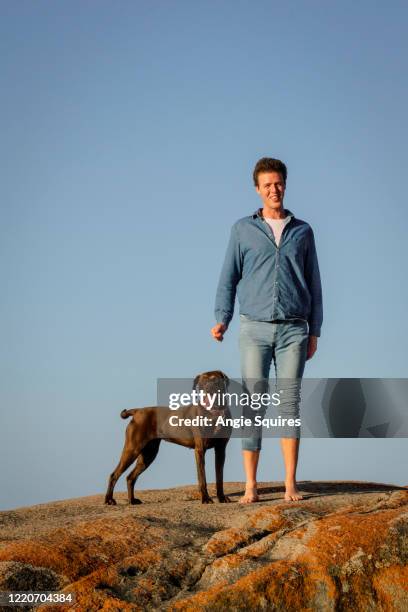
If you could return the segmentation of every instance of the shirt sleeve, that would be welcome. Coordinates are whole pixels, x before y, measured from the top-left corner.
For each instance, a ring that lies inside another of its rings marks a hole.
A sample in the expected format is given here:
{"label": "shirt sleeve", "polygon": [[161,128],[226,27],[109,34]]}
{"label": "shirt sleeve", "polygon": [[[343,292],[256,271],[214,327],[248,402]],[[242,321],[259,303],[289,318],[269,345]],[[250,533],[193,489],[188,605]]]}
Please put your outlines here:
{"label": "shirt sleeve", "polygon": [[311,297],[311,311],[308,319],[309,329],[309,335],[320,336],[323,319],[322,291],[320,274],[314,237],[313,230],[310,228],[310,237],[306,255],[305,268],[305,278]]}
{"label": "shirt sleeve", "polygon": [[217,323],[224,323],[227,327],[233,316],[236,293],[237,286],[241,278],[242,270],[242,260],[237,228],[234,224],[231,230],[231,234],[219,280],[216,294],[215,307],[215,316]]}

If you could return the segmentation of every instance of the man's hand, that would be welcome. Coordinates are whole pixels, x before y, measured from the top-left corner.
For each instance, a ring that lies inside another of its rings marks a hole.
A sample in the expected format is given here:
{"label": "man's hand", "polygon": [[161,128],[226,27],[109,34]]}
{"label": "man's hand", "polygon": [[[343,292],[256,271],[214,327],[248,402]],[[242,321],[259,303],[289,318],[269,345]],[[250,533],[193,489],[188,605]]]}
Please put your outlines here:
{"label": "man's hand", "polygon": [[214,339],[220,342],[224,341],[223,340],[223,336],[227,330],[227,326],[222,323],[218,323],[211,329],[211,333]]}
{"label": "man's hand", "polygon": [[309,336],[307,354],[307,360],[311,359],[315,353],[317,349],[317,345],[318,337],[316,336],[311,336],[313,335]]}

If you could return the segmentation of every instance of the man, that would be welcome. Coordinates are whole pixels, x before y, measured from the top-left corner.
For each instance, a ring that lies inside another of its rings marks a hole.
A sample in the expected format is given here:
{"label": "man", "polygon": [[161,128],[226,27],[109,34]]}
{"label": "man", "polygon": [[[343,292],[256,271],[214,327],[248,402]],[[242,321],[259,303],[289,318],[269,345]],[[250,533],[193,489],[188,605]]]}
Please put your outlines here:
{"label": "man", "polygon": [[[322,297],[320,277],[313,232],[307,223],[298,219],[283,206],[288,170],[282,161],[271,158],[262,158],[257,162],[253,174],[254,186],[264,205],[257,212],[236,222],[233,226],[217,290],[215,312],[217,323],[211,330],[212,336],[221,342],[233,315],[236,292],[240,303],[240,338],[241,370],[244,387],[249,388],[251,381],[268,381],[272,359],[275,365],[276,380],[286,380],[285,391],[280,408],[280,415],[296,418],[299,414],[300,384],[306,360],[315,354],[322,321]],[[242,440],[246,487],[241,503],[252,503],[258,501],[256,474],[261,446],[261,433],[256,433]],[[281,445],[285,466],[285,501],[302,499],[296,483],[296,471],[299,447],[299,437],[291,432],[290,437],[281,437]]]}

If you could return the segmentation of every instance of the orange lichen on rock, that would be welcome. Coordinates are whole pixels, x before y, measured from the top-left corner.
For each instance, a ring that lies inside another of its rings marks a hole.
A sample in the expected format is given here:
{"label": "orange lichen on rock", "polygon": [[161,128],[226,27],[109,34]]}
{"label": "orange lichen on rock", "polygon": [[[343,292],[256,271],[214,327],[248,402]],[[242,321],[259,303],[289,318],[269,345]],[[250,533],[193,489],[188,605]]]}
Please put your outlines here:
{"label": "orange lichen on rock", "polygon": [[218,611],[231,610],[253,610],[270,609],[279,602],[284,602],[286,610],[313,610],[311,603],[315,602],[316,593],[315,586],[309,582],[303,568],[299,565],[281,561],[250,573],[237,581],[233,585],[223,586],[217,586],[188,598],[174,603],[169,609],[186,612],[204,610]]}
{"label": "orange lichen on rock", "polygon": [[286,524],[286,520],[282,513],[279,509],[269,507],[265,507],[260,509],[251,516],[249,517],[248,526],[254,528],[260,528],[270,532],[274,532],[279,530]]}
{"label": "orange lichen on rock", "polygon": [[[114,568],[104,568],[100,568],[89,575],[79,580],[63,589],[65,593],[69,592],[74,593],[75,601],[73,608],[85,612],[91,612],[102,609],[135,611],[135,607],[125,602],[114,595],[119,586],[119,578],[117,573]],[[61,606],[47,606],[40,607],[38,612],[61,612]]]}
{"label": "orange lichen on rock", "polygon": [[[130,517],[124,520],[112,520],[108,521],[101,519],[95,522],[81,523],[69,529],[60,529],[53,531],[37,540],[26,540],[13,542],[4,546],[0,551],[0,560],[17,561],[48,568],[65,575],[72,580],[77,579],[92,572],[99,567],[118,562],[126,556],[144,549],[150,550],[148,554],[152,555],[155,542],[154,535],[151,531],[148,539],[143,524],[138,525],[134,518]],[[156,559],[161,555],[157,551]]]}
{"label": "orange lichen on rock", "polygon": [[217,556],[221,556],[230,553],[239,547],[244,546],[253,540],[255,535],[255,531],[250,529],[238,528],[230,528],[216,533],[210,539],[204,547],[205,552]]}
{"label": "orange lichen on rock", "polygon": [[[381,594],[385,603],[387,599],[387,590],[383,585],[382,590],[375,586],[379,568],[392,567],[391,574],[394,583],[388,590],[398,594],[401,601],[406,582],[406,567],[402,564],[403,556],[400,550],[402,543],[393,531],[393,524],[400,514],[399,508],[370,513],[337,514],[322,519],[314,523],[313,535],[309,535],[306,546],[296,559],[308,568],[310,580],[317,582],[333,578],[337,586],[337,600],[340,607],[358,610],[375,609],[376,591]],[[383,609],[398,610],[403,608],[386,607]],[[388,607],[392,600],[388,599]]]}
{"label": "orange lichen on rock", "polygon": [[380,550],[387,538],[392,522],[400,513],[399,508],[398,509],[384,510],[379,513],[355,513],[351,514],[339,513],[323,518],[315,523],[316,532],[308,541],[308,547],[311,555],[321,563],[332,563],[335,554],[337,565],[349,561],[362,550],[367,558]]}
{"label": "orange lichen on rock", "polygon": [[51,544],[47,544],[34,540],[24,540],[11,543],[4,546],[0,551],[0,561],[15,561],[30,564],[36,567],[41,567],[54,570],[58,574],[64,574],[71,578],[71,567],[67,559],[66,552],[53,547]]}
{"label": "orange lichen on rock", "polygon": [[146,609],[146,606],[154,604],[154,600],[160,600],[166,598],[167,589],[165,585],[156,583],[158,582],[150,577],[141,577],[137,585],[132,591],[132,595],[135,600]]}
{"label": "orange lichen on rock", "polygon": [[390,610],[394,609],[403,610],[408,610],[408,565],[385,568],[375,574],[373,578],[373,586],[378,598],[382,605],[384,610]]}
{"label": "orange lichen on rock", "polygon": [[[269,497],[263,505],[217,504],[207,507],[185,498],[189,489],[177,489],[151,493],[150,502],[134,507],[123,504],[107,508],[94,498],[2,513],[0,553],[0,590],[12,590],[9,585],[19,585],[19,590],[46,590],[45,584],[51,589],[74,593],[76,597],[75,609],[84,612],[102,610],[134,612],[160,609],[202,611],[277,609],[284,610],[338,610],[400,612],[408,611],[408,510],[408,491],[396,487],[366,483],[312,483],[315,495],[298,502],[284,503],[274,497],[274,488],[264,488]],[[238,487],[227,482],[226,491],[233,494]],[[53,608],[43,606],[42,612],[54,612]],[[36,515],[36,529],[31,522]]]}

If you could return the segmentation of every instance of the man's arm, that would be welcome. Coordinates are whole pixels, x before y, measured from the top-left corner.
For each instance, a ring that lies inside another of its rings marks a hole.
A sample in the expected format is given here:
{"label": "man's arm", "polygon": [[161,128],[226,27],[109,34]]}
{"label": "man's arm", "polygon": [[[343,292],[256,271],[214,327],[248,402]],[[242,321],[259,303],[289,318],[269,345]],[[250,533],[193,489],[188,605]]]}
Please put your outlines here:
{"label": "man's arm", "polygon": [[310,228],[310,235],[305,263],[305,278],[311,297],[311,311],[308,319],[309,329],[309,333],[308,360],[312,357],[317,347],[317,339],[320,335],[323,318],[322,293],[321,280],[313,232]]}
{"label": "man's arm", "polygon": [[242,268],[242,259],[236,225],[234,225],[231,230],[230,238],[221,272],[216,294],[215,309],[215,314],[217,325],[212,328],[211,333],[216,340],[222,341],[225,332],[233,316],[236,293],[237,286],[241,278]]}

